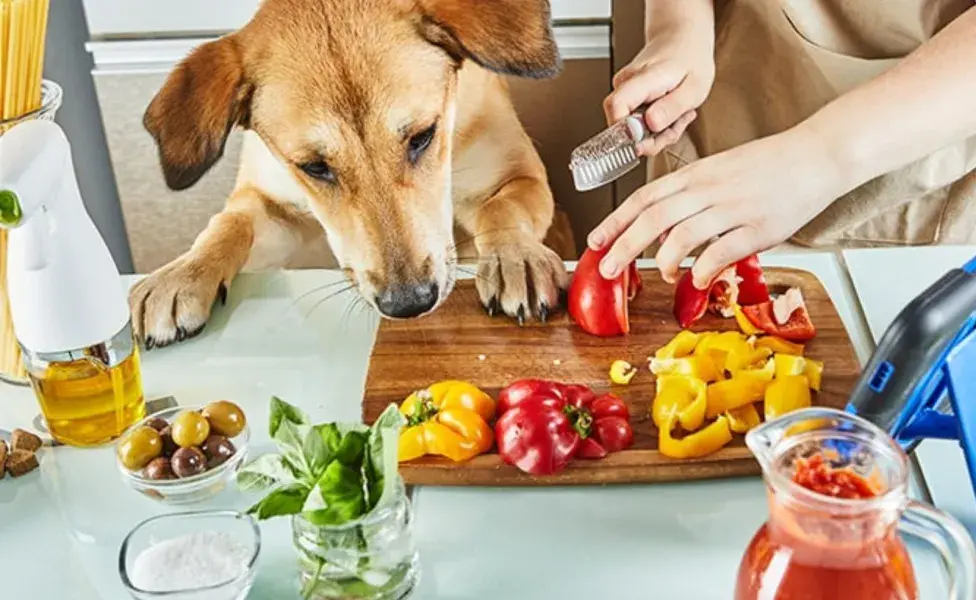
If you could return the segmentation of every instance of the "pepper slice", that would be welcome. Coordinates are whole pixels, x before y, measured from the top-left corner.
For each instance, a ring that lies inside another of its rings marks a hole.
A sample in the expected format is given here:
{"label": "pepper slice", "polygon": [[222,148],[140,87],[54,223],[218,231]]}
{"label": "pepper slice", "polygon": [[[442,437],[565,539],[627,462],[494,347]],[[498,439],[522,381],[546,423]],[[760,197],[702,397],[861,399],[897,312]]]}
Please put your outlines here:
{"label": "pepper slice", "polygon": [[691,355],[696,348],[700,339],[707,334],[698,334],[688,330],[682,330],[664,346],[658,349],[655,353],[655,358],[679,358]]}
{"label": "pepper slice", "polygon": [[792,342],[773,335],[766,335],[768,336],[759,337],[754,344],[756,348],[768,348],[777,354],[781,353],[786,354],[800,356],[804,355],[804,345]]}
{"label": "pepper slice", "polygon": [[764,410],[766,420],[770,420],[799,409],[811,406],[810,383],[804,375],[789,375],[775,380],[766,387],[764,398]]}
{"label": "pepper slice", "polygon": [[733,432],[743,434],[757,426],[761,423],[761,418],[754,404],[750,404],[724,413],[729,420],[729,427]]}
{"label": "pepper slice", "polygon": [[458,462],[467,460],[490,449],[494,441],[492,430],[486,422],[494,416],[495,405],[490,396],[472,384],[461,381],[449,380],[433,384],[426,389],[411,394],[400,406],[400,412],[407,417],[408,425],[400,435],[398,447],[398,458],[402,463],[428,454],[441,455]]}
{"label": "pepper slice", "polygon": [[708,387],[706,417],[711,418],[716,417],[727,411],[739,408],[762,400],[766,391],[767,386],[771,384],[757,377],[739,376],[730,379],[717,382]]}
{"label": "pepper slice", "polygon": [[803,357],[784,354],[777,354],[774,356],[776,379],[783,378],[790,376],[803,375],[807,377],[810,387],[816,391],[820,391],[824,364],[820,361]]}
{"label": "pepper slice", "polygon": [[678,419],[677,414],[672,414],[666,421],[664,427],[660,428],[658,444],[658,450],[664,455],[672,458],[683,459],[701,457],[715,452],[731,442],[732,435],[728,419],[723,415],[703,429],[676,440],[671,433]]}
{"label": "pepper slice", "polygon": [[656,375],[682,375],[711,382],[721,379],[721,373],[714,359],[709,356],[692,356],[690,357],[657,359],[659,358],[650,358],[650,370]]}
{"label": "pepper slice", "polygon": [[611,365],[609,372],[609,377],[612,382],[619,385],[628,385],[637,372],[637,369],[627,362],[622,360],[616,360]]}
{"label": "pepper slice", "polygon": [[674,315],[682,328],[687,328],[699,320],[710,309],[722,316],[729,317],[733,316],[734,306],[738,304],[745,306],[769,301],[768,288],[757,256],[753,255],[739,261],[721,272],[705,290],[699,290],[694,286],[691,269],[686,270],[676,285],[674,303]]}
{"label": "pepper slice", "polygon": [[652,419],[656,427],[660,429],[672,414],[677,414],[679,423],[686,431],[693,431],[699,428],[704,421],[707,404],[707,388],[705,382],[699,379],[678,375],[662,375],[657,380],[657,391],[652,406]]}
{"label": "pepper slice", "polygon": [[754,325],[744,314],[740,305],[736,304],[734,308],[734,315],[737,324],[743,333],[750,336],[762,334],[764,332]]}

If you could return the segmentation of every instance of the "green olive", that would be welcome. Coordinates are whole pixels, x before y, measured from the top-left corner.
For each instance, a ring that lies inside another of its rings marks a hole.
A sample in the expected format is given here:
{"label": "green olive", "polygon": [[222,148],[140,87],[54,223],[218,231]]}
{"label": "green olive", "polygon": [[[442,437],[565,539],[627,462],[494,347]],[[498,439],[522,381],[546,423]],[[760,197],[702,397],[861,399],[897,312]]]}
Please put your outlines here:
{"label": "green olive", "polygon": [[236,437],[244,429],[246,422],[246,418],[243,411],[234,403],[227,401],[216,401],[205,406],[202,412],[210,424],[211,432],[230,438]]}
{"label": "green olive", "polygon": [[171,425],[171,433],[173,441],[179,446],[184,448],[198,446],[202,444],[210,434],[210,426],[208,421],[199,413],[195,411],[184,411],[177,415]]}
{"label": "green olive", "polygon": [[125,467],[131,470],[141,469],[161,454],[163,445],[159,432],[148,426],[140,426],[129,433],[120,441],[117,447],[117,454],[120,461]]}

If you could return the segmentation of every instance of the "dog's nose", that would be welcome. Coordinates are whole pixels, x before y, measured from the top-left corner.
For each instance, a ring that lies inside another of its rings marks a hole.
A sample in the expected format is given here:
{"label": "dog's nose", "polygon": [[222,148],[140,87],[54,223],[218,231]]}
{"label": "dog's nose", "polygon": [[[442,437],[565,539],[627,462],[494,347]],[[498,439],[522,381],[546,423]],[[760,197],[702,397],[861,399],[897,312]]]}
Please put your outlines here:
{"label": "dog's nose", "polygon": [[431,310],[437,304],[439,293],[437,282],[422,282],[389,286],[380,294],[376,298],[376,303],[379,310],[383,315],[393,318],[410,318],[419,316]]}

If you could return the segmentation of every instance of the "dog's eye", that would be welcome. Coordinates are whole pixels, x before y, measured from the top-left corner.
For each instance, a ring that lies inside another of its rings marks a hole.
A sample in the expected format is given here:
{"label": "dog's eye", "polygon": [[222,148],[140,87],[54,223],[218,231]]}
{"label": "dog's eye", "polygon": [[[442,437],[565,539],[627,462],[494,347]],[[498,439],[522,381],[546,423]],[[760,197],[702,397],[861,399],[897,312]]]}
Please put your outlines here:
{"label": "dog's eye", "polygon": [[336,177],[329,165],[323,161],[313,161],[300,165],[301,170],[311,177],[317,179],[325,181],[329,183],[335,183]]}
{"label": "dog's eye", "polygon": [[408,143],[408,159],[412,164],[416,164],[425,151],[429,148],[436,132],[436,123],[425,130],[411,137]]}

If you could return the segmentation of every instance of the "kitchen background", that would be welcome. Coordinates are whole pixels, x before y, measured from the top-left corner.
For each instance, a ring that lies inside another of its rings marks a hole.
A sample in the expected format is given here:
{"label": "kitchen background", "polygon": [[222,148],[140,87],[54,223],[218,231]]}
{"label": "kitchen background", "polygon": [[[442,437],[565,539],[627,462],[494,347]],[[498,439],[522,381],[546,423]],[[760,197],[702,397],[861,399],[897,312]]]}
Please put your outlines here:
{"label": "kitchen background", "polygon": [[[72,140],[80,188],[92,217],[104,236],[122,272],[149,272],[186,251],[211,215],[220,210],[236,176],[239,136],[232,136],[224,159],[193,188],[176,194],[163,184],[152,139],[141,125],[143,111],[175,63],[197,44],[243,25],[257,7],[260,0],[225,0],[220,3],[194,0],[56,0],[52,2],[44,76],[61,84],[66,94],[57,119]],[[564,71],[557,79],[546,81],[513,80],[513,94],[521,117],[547,165],[557,201],[569,215],[578,241],[643,179],[642,169],[606,188],[582,195],[575,192],[566,166],[572,148],[604,127],[601,101],[610,88],[611,75],[628,61],[642,46],[643,1],[639,0],[551,0],[556,36],[565,61]],[[313,263],[294,266],[333,266],[331,257],[325,255]]]}

